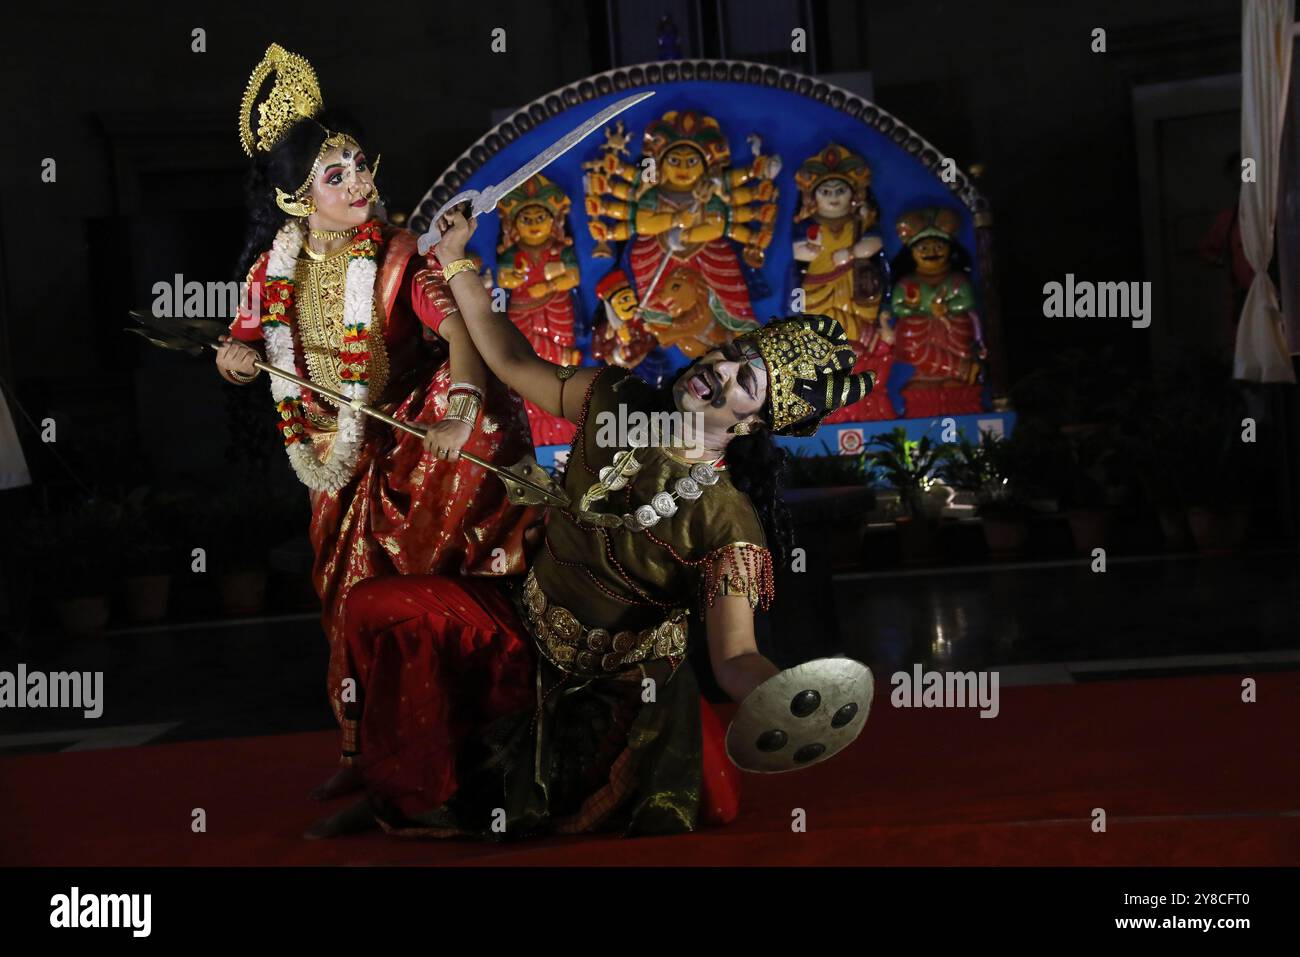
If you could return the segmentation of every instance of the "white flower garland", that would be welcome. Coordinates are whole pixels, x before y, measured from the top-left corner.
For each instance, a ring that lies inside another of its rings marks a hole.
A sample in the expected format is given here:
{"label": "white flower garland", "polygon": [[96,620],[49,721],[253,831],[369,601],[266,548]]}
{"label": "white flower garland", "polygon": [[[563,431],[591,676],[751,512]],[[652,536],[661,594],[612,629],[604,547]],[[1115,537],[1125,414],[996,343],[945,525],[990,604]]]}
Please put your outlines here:
{"label": "white flower garland", "polygon": [[[295,473],[307,487],[317,491],[335,492],[352,479],[365,433],[364,415],[355,410],[368,399],[368,384],[364,382],[344,382],[341,389],[354,404],[338,408],[338,431],[323,459],[317,457],[313,443],[307,438],[287,444],[286,450]],[[351,257],[346,269],[344,297],[344,325],[355,327],[368,335],[371,324],[377,265],[374,257]],[[278,232],[268,257],[267,280],[278,278],[293,281],[296,261],[303,241],[302,231],[295,221],[290,220]],[[290,373],[297,374],[291,320],[286,316],[286,322],[264,325],[263,331],[269,363]],[[287,400],[300,401],[300,387],[286,379],[270,375],[271,392],[278,405]]]}

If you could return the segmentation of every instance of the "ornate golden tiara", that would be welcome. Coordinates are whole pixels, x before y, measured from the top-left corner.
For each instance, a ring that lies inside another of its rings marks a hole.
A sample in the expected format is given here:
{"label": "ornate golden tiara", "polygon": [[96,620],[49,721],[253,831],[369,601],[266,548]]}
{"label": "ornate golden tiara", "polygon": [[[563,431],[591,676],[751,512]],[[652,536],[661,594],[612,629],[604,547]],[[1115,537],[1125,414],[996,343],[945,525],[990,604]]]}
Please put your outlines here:
{"label": "ornate golden tiara", "polygon": [[[323,107],[323,100],[314,68],[306,59],[273,43],[251,73],[240,107],[239,128],[241,146],[251,159],[255,151],[268,152],[280,142],[292,126],[304,119],[315,119]],[[323,127],[326,135],[305,181],[291,194],[276,186],[276,201],[279,208],[290,215],[302,217],[314,210],[314,205],[306,197],[324,155],[332,149],[350,144],[359,149],[359,145],[345,134],[333,132]],[[273,73],[275,79],[265,99],[257,105],[258,121],[255,133],[252,124],[252,111],[259,92]]]}
{"label": "ornate golden tiara", "polygon": [[[315,70],[305,58],[287,51],[273,42],[251,74],[240,106],[239,127],[241,144],[246,154],[252,159],[255,149],[267,153],[280,141],[291,126],[302,119],[313,119],[324,106]],[[255,134],[252,125],[252,111],[257,95],[271,73],[276,77],[267,97],[258,105],[258,122]]]}

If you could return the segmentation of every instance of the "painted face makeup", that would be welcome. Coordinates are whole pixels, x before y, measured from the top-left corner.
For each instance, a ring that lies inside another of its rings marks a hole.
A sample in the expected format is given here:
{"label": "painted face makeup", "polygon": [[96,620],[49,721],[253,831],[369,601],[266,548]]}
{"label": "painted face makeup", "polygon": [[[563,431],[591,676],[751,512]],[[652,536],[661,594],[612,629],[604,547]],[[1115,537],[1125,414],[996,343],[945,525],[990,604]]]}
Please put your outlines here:
{"label": "painted face makeup", "polygon": [[357,144],[349,141],[339,148],[330,151],[322,158],[321,167],[311,191],[317,207],[317,228],[345,228],[361,224],[367,220],[371,213],[374,188],[373,172],[366,154]]}
{"label": "painted face makeup", "polygon": [[851,210],[852,200],[852,191],[846,182],[836,179],[831,179],[820,184],[814,192],[819,214],[828,217],[837,217],[845,215]]}
{"label": "painted face makeup", "polygon": [[696,360],[680,377],[674,387],[674,397],[677,407],[684,412],[703,414],[707,427],[724,430],[754,415],[761,409],[766,398],[768,375],[761,357],[751,346],[732,343],[723,345]]}

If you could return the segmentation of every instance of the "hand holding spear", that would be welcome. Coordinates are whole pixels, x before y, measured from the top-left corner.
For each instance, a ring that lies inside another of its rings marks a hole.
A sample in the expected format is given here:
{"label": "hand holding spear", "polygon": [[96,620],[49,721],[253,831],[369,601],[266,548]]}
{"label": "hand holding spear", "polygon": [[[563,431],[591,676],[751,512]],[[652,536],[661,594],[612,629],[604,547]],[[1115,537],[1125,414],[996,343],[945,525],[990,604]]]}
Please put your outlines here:
{"label": "hand holding spear", "polygon": [[[145,312],[133,310],[130,315],[140,325],[126,328],[159,347],[184,352],[196,356],[208,349],[221,353],[227,347],[214,336],[225,329],[222,323],[211,320],[176,319],[157,317]],[[468,452],[460,451],[461,457],[497,475],[506,486],[508,497],[512,504],[523,505],[547,504],[567,508],[570,503],[564,492],[532,456],[527,456],[508,468],[503,468]],[[429,430],[421,426],[399,420],[371,406],[255,358],[251,364],[254,368],[285,379],[327,398],[340,407],[345,406],[423,439]]]}

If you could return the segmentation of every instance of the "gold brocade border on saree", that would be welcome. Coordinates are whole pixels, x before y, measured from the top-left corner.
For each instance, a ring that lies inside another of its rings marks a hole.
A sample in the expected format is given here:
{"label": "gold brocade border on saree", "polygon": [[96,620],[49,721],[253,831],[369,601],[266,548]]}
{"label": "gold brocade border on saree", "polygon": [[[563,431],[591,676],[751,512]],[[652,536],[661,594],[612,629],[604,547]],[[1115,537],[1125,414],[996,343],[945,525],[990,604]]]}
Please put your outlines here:
{"label": "gold brocade border on saree", "polygon": [[530,571],[524,583],[523,606],[530,632],[544,656],[564,672],[591,675],[609,675],[628,665],[685,654],[688,623],[686,609],[675,609],[665,621],[656,626],[638,631],[622,630],[611,634],[607,629],[586,627],[571,611],[550,601],[540,587],[534,571]]}

